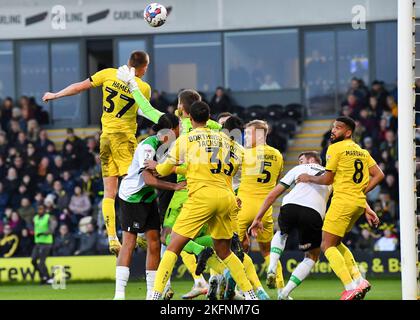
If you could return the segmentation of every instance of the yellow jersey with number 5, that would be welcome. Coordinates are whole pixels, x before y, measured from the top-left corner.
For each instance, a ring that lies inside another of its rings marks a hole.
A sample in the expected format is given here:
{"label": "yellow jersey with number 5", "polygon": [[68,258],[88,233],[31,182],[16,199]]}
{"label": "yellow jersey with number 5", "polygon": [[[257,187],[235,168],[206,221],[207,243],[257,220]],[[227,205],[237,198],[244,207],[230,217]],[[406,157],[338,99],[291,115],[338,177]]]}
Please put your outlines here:
{"label": "yellow jersey with number 5", "polygon": [[266,144],[265,145],[261,145],[251,148],[246,148],[244,151],[244,156],[241,171],[240,187],[239,185],[238,195],[241,194],[247,197],[252,197],[265,198],[268,194],[277,184],[278,179],[283,169],[283,157],[280,151]]}
{"label": "yellow jersey with number 5", "polygon": [[331,171],[335,173],[333,184],[333,197],[332,201],[339,200],[352,206],[365,207],[366,205],[366,196],[364,191],[369,182],[369,168],[377,164],[376,163],[367,150],[363,149],[351,139],[347,139],[342,141],[331,144],[327,151],[326,157],[327,161],[326,166],[326,171]]}
{"label": "yellow jersey with number 5", "polygon": [[[127,85],[116,77],[117,69],[113,68],[108,68],[97,72],[89,78],[93,87],[102,86],[103,96],[103,111],[101,119],[103,133],[114,133],[121,132],[135,134],[137,129],[137,124],[136,120],[138,107]],[[139,89],[146,98],[150,101],[151,91],[149,84],[136,77]]]}

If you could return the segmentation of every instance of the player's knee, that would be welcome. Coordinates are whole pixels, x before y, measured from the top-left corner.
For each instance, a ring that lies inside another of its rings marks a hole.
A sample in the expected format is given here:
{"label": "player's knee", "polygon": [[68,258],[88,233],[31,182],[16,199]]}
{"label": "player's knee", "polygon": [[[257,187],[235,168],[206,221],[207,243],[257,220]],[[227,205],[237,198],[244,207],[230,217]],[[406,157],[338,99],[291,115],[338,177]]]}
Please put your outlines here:
{"label": "player's knee", "polygon": [[317,262],[319,258],[320,253],[318,248],[318,251],[317,252],[311,251],[305,253],[305,258],[308,258],[314,261],[315,262]]}

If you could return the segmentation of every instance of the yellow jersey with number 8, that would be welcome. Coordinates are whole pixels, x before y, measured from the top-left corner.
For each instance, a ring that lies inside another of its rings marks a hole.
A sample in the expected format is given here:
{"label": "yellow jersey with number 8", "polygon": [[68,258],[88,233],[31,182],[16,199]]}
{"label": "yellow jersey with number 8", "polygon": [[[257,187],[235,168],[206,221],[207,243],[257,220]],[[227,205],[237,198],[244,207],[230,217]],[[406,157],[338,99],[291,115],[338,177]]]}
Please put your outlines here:
{"label": "yellow jersey with number 8", "polygon": [[[103,133],[130,133],[135,134],[137,129],[137,124],[136,120],[138,107],[127,85],[116,77],[117,69],[113,68],[107,68],[96,73],[89,78],[93,87],[102,86],[103,96],[103,113],[101,119]],[[151,91],[149,84],[136,77],[139,89],[146,98],[150,101]]]}
{"label": "yellow jersey with number 8", "polygon": [[265,198],[268,194],[277,184],[278,179],[283,169],[283,157],[280,151],[268,145],[262,145],[252,148],[246,148],[244,151],[244,156],[241,170],[241,176],[238,194],[246,195],[248,197],[252,197]]}
{"label": "yellow jersey with number 8", "polygon": [[331,171],[335,173],[333,184],[333,197],[332,201],[337,200],[347,203],[352,206],[365,207],[366,197],[364,191],[369,182],[369,168],[377,164],[368,151],[363,149],[351,139],[348,139],[343,141],[337,142],[329,146],[326,156],[327,161],[326,168],[327,171]]}

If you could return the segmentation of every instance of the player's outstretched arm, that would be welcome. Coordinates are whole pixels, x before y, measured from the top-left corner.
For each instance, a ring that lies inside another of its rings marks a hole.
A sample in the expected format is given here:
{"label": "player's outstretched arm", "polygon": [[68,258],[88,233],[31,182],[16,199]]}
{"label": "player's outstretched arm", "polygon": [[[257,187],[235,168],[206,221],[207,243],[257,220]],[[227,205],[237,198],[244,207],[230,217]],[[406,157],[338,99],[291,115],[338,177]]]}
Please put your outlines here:
{"label": "player's outstretched arm", "polygon": [[86,78],[86,80],[76,83],[74,83],[68,86],[60,91],[56,93],[48,92],[45,93],[42,99],[45,102],[67,96],[70,96],[78,94],[93,87],[90,80]]}
{"label": "player's outstretched arm", "polygon": [[383,172],[378,165],[374,165],[369,168],[369,173],[370,177],[368,185],[365,190],[365,194],[366,194],[373,189],[383,180],[385,176]]}
{"label": "player's outstretched arm", "polygon": [[137,83],[135,79],[135,72],[134,67],[130,69],[127,65],[123,65],[118,68],[117,74],[117,78],[127,84],[131,92],[136,103],[139,107],[138,111],[138,115],[146,118],[156,124],[163,113],[153,107],[150,103],[144,96],[139,88]]}
{"label": "player's outstretched arm", "polygon": [[327,171],[322,175],[318,176],[314,176],[307,174],[302,174],[297,177],[296,182],[297,183],[302,182],[319,184],[320,185],[330,185],[333,183],[334,179],[335,173],[331,171]]}
{"label": "player's outstretched arm", "polygon": [[281,184],[279,184],[269,193],[264,201],[264,202],[250,227],[249,226],[248,233],[251,233],[251,235],[256,236],[256,235],[258,231],[262,226],[261,222],[263,217],[267,211],[281,194],[287,189]]}
{"label": "player's outstretched arm", "polygon": [[171,190],[176,191],[180,190],[185,189],[186,185],[186,182],[177,183],[173,183],[169,182],[159,179],[153,175],[150,171],[146,170],[144,171],[143,172],[143,176],[145,184],[158,189],[165,190]]}

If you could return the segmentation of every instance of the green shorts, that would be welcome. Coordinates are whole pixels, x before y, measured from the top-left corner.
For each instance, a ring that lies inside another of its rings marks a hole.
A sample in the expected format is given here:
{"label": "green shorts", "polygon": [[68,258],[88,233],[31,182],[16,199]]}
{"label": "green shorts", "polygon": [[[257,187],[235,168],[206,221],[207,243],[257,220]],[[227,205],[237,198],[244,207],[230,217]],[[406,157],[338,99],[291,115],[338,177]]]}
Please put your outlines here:
{"label": "green shorts", "polygon": [[167,227],[172,228],[179,214],[180,213],[184,203],[187,201],[188,197],[188,190],[178,190],[180,191],[175,191],[170,202],[166,211],[166,212],[163,223],[163,227]]}

